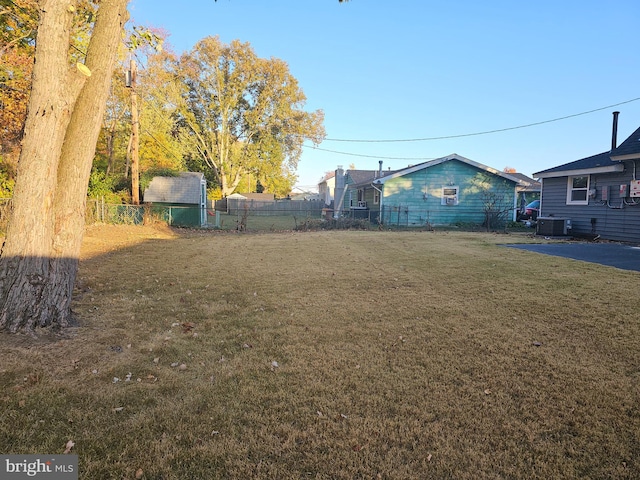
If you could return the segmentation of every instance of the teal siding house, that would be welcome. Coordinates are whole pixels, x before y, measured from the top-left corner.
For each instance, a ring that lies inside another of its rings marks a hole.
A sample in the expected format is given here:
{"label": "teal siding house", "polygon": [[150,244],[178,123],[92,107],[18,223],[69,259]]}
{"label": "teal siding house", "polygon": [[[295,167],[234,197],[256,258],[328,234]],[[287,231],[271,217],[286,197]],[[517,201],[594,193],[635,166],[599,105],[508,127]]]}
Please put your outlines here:
{"label": "teal siding house", "polygon": [[430,226],[463,224],[472,225],[483,225],[489,228],[496,228],[515,218],[518,194],[517,189],[522,182],[518,177],[470,160],[457,154],[447,156],[391,172],[384,172],[381,168],[367,179],[356,183],[345,182],[345,209],[369,211],[368,217],[387,225],[410,226]]}

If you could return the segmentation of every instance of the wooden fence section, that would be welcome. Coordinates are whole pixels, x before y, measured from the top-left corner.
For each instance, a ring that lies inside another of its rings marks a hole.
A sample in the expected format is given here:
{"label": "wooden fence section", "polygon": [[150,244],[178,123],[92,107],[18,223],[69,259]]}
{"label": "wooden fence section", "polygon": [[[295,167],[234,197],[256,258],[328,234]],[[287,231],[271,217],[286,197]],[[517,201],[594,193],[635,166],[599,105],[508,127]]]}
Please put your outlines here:
{"label": "wooden fence section", "polygon": [[319,217],[322,213],[324,206],[324,202],[317,200],[289,200],[259,201],[248,199],[232,199],[228,198],[215,202],[215,210],[234,215],[247,213],[252,216],[281,216],[283,215]]}

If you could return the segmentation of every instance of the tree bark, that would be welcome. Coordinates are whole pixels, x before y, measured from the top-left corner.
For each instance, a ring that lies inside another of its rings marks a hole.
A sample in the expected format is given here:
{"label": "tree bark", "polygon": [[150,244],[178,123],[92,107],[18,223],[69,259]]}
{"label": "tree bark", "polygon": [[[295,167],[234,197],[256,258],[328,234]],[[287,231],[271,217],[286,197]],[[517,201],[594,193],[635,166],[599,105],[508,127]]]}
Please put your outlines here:
{"label": "tree bark", "polygon": [[72,14],[69,10],[69,3],[58,0],[42,0],[32,90],[10,219],[0,258],[0,330],[33,332],[35,328],[53,325],[65,327],[71,320],[71,295],[77,271],[80,246],[83,237],[87,186],[118,45],[126,19],[127,0],[102,0],[87,53],[86,64],[93,74],[87,78],[76,69],[69,69],[68,54]]}

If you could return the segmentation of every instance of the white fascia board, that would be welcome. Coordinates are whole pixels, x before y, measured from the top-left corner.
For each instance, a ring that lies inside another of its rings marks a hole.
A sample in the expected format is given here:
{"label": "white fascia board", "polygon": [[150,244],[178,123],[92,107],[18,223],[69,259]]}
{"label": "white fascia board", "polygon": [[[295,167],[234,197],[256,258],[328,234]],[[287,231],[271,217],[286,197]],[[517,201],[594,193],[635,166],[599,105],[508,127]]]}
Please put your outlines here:
{"label": "white fascia board", "polygon": [[390,175],[375,179],[371,182],[377,185],[384,184],[388,180],[407,175],[426,168],[432,167],[451,160],[457,160],[479,169],[502,177],[514,182],[519,185],[521,184],[521,180],[506,173],[480,163],[474,161],[454,153],[447,156],[436,159],[412,166],[398,171]]}
{"label": "white fascia board", "polygon": [[624,164],[619,164],[610,166],[598,167],[584,169],[570,170],[558,171],[543,173],[539,172],[534,174],[534,177],[543,179],[546,178],[551,178],[586,175],[594,174],[607,173],[620,172],[624,170]]}
{"label": "white fascia board", "polygon": [[610,156],[611,160],[615,161],[636,160],[640,159],[640,155],[637,153],[633,154],[629,154],[623,155]]}

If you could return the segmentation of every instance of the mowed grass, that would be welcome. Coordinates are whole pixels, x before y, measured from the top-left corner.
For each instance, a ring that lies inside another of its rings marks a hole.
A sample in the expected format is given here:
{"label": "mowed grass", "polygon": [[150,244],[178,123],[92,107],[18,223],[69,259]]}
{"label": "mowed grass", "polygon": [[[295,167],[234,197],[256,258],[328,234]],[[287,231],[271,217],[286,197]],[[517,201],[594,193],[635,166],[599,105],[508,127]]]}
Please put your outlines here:
{"label": "mowed grass", "polygon": [[23,337],[0,335],[0,453],[62,453],[68,440],[74,441],[82,479],[356,479],[640,478],[640,323],[637,312],[638,273],[505,248],[500,243],[531,240],[523,236],[441,232],[342,232],[246,234],[176,231],[135,227],[99,227],[88,231],[73,308],[82,323],[62,336],[46,335],[36,341]]}
{"label": "mowed grass", "polygon": [[[310,219],[319,219],[321,215],[310,216],[301,211],[294,214],[282,215],[249,215],[243,219],[242,213],[232,214],[220,214],[220,230],[235,230],[242,229],[247,232],[276,232],[289,231],[297,229],[306,221]],[[215,226],[215,217],[209,215],[208,222],[210,228]],[[241,224],[244,220],[244,225]]]}

